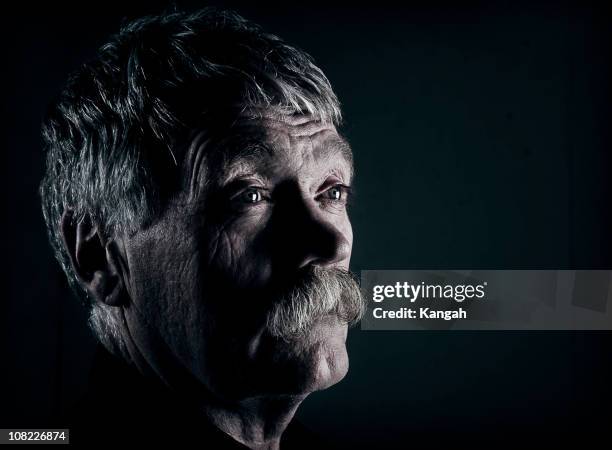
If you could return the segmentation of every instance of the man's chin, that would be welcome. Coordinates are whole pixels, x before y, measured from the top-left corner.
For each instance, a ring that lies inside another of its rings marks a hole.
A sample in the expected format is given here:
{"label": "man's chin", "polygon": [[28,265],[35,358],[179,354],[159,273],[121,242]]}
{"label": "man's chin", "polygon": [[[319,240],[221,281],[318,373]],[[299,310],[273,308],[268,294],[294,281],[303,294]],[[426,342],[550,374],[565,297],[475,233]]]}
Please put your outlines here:
{"label": "man's chin", "polygon": [[297,395],[306,394],[328,388],[343,379],[348,371],[348,356],[346,350],[347,325],[342,323],[334,316],[327,316],[316,321],[307,334],[288,339],[283,339],[270,337],[269,348],[274,354],[269,355],[272,359],[270,366],[270,378],[276,380],[276,388],[287,394]]}

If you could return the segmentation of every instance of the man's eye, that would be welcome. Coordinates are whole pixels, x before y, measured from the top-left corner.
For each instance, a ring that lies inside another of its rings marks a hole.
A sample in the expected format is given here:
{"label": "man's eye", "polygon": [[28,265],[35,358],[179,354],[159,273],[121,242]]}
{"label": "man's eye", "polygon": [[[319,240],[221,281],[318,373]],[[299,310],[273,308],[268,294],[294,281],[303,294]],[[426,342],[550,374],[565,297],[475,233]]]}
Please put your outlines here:
{"label": "man's eye", "polygon": [[327,197],[332,200],[339,200],[343,197],[343,193],[341,189],[337,187],[333,187],[327,191]]}
{"label": "man's eye", "polygon": [[346,201],[350,188],[344,185],[337,185],[333,186],[322,194],[322,199],[329,201],[341,202]]}
{"label": "man's eye", "polygon": [[252,204],[257,203],[263,200],[263,196],[260,190],[251,188],[244,191],[239,195],[239,201],[243,203]]}

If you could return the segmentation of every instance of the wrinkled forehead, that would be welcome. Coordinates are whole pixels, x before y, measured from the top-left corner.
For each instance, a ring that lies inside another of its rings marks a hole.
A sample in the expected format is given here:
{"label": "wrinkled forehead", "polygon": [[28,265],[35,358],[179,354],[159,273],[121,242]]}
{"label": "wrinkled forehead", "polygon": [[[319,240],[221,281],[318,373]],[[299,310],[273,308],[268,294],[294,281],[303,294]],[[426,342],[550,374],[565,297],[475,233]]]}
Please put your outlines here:
{"label": "wrinkled forehead", "polygon": [[262,158],[271,162],[282,162],[290,166],[301,167],[310,163],[315,163],[321,165],[343,163],[347,166],[346,168],[352,176],[352,153],[348,142],[340,136],[334,125],[316,120],[304,115],[284,116],[278,117],[270,114],[256,119],[254,126],[261,129],[264,154],[257,155],[257,159]]}
{"label": "wrinkled forehead", "polygon": [[297,170],[307,165],[316,165],[320,167],[335,166],[344,172],[349,182],[353,174],[353,160],[350,145],[338,132],[333,124],[325,123],[306,115],[285,115],[268,112],[241,115],[218,139],[209,139],[206,133],[202,133],[194,142],[193,153],[199,154],[199,158],[206,161],[209,182],[223,183],[243,172],[255,172],[280,166],[284,166],[290,169]]}

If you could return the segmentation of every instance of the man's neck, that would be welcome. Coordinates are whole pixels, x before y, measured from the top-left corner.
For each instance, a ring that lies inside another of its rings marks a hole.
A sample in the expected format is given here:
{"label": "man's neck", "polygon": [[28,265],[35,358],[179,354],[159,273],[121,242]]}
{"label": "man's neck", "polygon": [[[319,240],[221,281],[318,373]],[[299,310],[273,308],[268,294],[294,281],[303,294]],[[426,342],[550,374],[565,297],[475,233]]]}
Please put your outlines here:
{"label": "man's neck", "polygon": [[291,421],[297,409],[307,395],[298,396],[271,396],[250,398],[231,405],[226,404],[221,405],[208,404],[204,406],[207,416],[218,428],[242,444],[252,449],[273,450],[279,448],[281,436]]}
{"label": "man's neck", "polygon": [[126,341],[129,360],[142,374],[155,377],[180,396],[191,399],[199,410],[203,411],[213,425],[240,443],[252,449],[273,450],[279,448],[281,436],[291,421],[297,409],[307,395],[274,395],[253,397],[234,402],[222,402],[213,396],[183,370],[167,370],[172,366],[176,369],[178,365],[169,363],[166,352],[149,352],[149,359],[144,355],[130,336]]}

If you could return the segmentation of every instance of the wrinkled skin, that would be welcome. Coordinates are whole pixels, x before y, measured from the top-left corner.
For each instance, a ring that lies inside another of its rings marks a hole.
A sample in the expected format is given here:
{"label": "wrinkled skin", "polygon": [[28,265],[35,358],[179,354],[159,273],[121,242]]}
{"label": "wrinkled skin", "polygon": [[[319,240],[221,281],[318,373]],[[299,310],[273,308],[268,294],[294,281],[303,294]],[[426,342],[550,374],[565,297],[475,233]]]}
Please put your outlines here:
{"label": "wrinkled skin", "polygon": [[255,115],[235,120],[220,138],[199,133],[193,140],[181,165],[181,183],[160,218],[136,233],[105,238],[92,220],[73,221],[73,213],[68,207],[61,220],[62,236],[74,269],[91,298],[110,309],[117,319],[121,337],[127,348],[127,357],[140,371],[159,378],[206,413],[219,428],[252,448],[275,448],[299,404],[311,392],[328,387],[343,378],[349,368],[345,345],[347,325],[331,314],[320,317],[302,335],[277,338],[266,327],[268,317],[274,306],[283,305],[279,294],[296,285],[312,267],[348,269],[352,245],[352,230],[345,206],[352,177],[352,159],[349,147],[332,125],[325,125],[306,116],[281,116],[262,110]]}
{"label": "wrinkled skin", "polygon": [[[332,125],[324,125],[305,116],[292,117],[264,114],[257,119],[244,119],[240,124],[242,131],[257,137],[261,144],[258,149],[232,159],[222,155],[225,148],[211,149],[206,137],[195,138],[182,166],[185,182],[159,220],[135,234],[116,239],[117,263],[127,301],[120,304],[131,359],[143,372],[153,372],[171,386],[197,386],[212,418],[221,428],[243,442],[274,442],[305,396],[313,391],[329,387],[343,378],[349,368],[345,345],[347,325],[332,316],[320,318],[307,336],[287,341],[272,337],[266,330],[266,316],[275,300],[273,293],[291,283],[302,270],[310,265],[348,269],[353,237],[346,209],[347,192],[343,186],[350,186],[352,175],[351,151]],[[247,408],[256,416],[264,410],[278,425],[266,424],[267,432],[247,430],[246,422],[257,422],[254,418],[244,419]]]}

